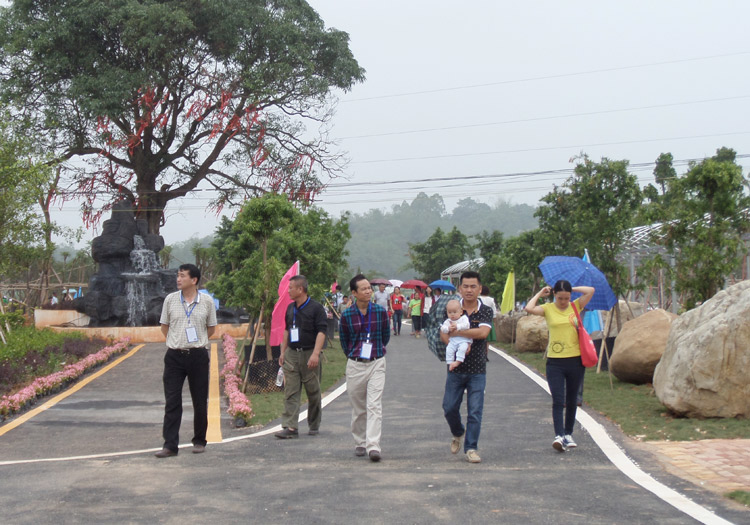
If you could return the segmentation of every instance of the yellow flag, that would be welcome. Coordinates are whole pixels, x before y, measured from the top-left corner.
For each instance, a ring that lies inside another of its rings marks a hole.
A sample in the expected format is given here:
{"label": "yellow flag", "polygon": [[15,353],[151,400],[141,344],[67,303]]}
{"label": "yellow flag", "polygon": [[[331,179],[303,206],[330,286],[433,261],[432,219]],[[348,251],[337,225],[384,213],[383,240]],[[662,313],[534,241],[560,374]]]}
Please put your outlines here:
{"label": "yellow flag", "polygon": [[502,302],[500,307],[500,311],[503,315],[511,311],[515,308],[515,282],[514,273],[512,270],[508,275],[505,286],[502,298]]}

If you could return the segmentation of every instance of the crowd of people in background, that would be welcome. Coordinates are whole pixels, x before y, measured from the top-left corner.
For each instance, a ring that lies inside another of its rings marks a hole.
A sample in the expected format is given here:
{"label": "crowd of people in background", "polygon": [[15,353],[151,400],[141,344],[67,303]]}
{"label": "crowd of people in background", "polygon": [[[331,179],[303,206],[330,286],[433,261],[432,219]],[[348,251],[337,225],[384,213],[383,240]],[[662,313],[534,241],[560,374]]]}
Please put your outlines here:
{"label": "crowd of people in background", "polygon": [[[433,321],[431,315],[433,309],[441,295],[457,296],[458,292],[446,291],[428,286],[426,288],[416,287],[405,295],[400,286],[387,286],[383,284],[378,284],[372,295],[371,301],[383,307],[387,312],[392,324],[392,335],[400,337],[403,320],[411,320],[411,336],[421,338]],[[355,302],[352,295],[342,293],[342,286],[334,283],[330,300],[330,308],[336,311],[336,319],[340,318],[341,314]],[[479,297],[482,303],[490,307],[493,313],[493,319],[498,319],[499,313],[496,302],[487,286],[483,284],[481,293]],[[487,340],[491,342],[496,340],[496,330],[493,322],[491,332]],[[333,318],[334,314],[329,311],[329,318]]]}

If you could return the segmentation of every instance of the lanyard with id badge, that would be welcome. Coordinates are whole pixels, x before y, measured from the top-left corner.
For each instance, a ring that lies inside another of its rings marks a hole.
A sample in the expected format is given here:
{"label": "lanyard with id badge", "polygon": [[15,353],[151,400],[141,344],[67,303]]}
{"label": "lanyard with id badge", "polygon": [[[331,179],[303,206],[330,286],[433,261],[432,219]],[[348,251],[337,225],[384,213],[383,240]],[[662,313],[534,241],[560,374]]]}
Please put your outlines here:
{"label": "lanyard with id badge", "polygon": [[304,308],[309,302],[310,298],[307,299],[298,309],[295,303],[293,306],[293,322],[292,327],[289,332],[290,342],[294,343],[299,342],[299,330],[296,325],[296,313]]}
{"label": "lanyard with id badge", "polygon": [[186,303],[182,295],[182,292],[180,292],[181,303],[185,312],[187,318],[188,324],[186,328],[186,335],[188,343],[198,342],[198,337],[196,329],[191,323],[190,317],[198,301],[198,296],[196,296],[196,301],[192,305],[192,307],[188,310]]}
{"label": "lanyard with id badge", "polygon": [[[371,331],[372,317],[371,315],[372,303],[368,303],[368,308],[367,317],[368,323],[366,337],[365,341],[363,341],[359,357],[362,359],[371,359],[372,354]],[[360,319],[360,331],[365,323],[364,316],[359,311]]]}

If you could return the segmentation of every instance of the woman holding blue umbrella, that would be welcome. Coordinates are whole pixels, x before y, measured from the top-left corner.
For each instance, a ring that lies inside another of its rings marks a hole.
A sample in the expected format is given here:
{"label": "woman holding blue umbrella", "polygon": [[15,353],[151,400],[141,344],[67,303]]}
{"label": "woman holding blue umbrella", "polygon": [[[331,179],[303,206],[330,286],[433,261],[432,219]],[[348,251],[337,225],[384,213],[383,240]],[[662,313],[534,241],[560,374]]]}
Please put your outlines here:
{"label": "woman holding blue umbrella", "polygon": [[[575,312],[571,304],[571,294],[575,292],[583,294],[574,303],[579,312],[588,304],[595,292],[595,288],[588,286],[580,286],[572,287],[568,280],[558,280],[553,287],[546,286],[530,299],[524,310],[531,314],[544,316],[549,332],[549,340],[547,349],[546,374],[553,403],[552,411],[555,436],[552,447],[561,452],[578,446],[572,437],[577,409],[577,394],[585,372],[581,359]],[[554,302],[541,305],[536,305],[540,297],[548,297],[554,295]]]}

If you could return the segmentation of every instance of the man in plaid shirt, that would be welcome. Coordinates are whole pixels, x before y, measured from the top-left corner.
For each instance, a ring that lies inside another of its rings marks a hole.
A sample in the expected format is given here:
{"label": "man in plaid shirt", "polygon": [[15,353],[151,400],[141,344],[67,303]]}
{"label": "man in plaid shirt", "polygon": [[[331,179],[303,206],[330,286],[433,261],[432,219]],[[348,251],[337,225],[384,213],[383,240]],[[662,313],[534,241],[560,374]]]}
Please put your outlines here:
{"label": "man in plaid shirt", "polygon": [[386,309],[379,305],[371,302],[372,288],[368,280],[360,274],[350,280],[350,288],[357,302],[342,313],[340,328],[340,340],[342,348],[348,359],[346,370],[347,390],[352,407],[352,433],[355,443],[355,456],[367,456],[376,463],[382,458],[380,444],[382,417],[382,396],[385,383],[386,362],[385,361],[386,347],[390,337],[390,326]]}

